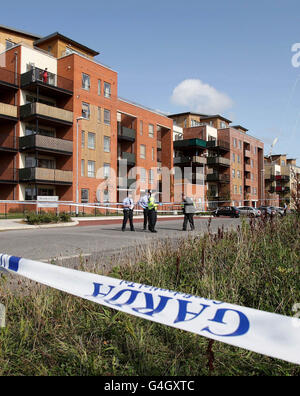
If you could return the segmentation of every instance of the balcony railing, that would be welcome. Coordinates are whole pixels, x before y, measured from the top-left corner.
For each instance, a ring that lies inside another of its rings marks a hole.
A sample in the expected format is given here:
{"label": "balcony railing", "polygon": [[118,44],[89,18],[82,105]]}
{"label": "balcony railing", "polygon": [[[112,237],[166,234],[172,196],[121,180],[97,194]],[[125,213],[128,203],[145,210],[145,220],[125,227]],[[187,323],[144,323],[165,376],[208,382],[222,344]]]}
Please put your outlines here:
{"label": "balcony railing", "polygon": [[244,157],[250,158],[251,156],[251,152],[249,150],[245,150],[244,153]]}
{"label": "balcony railing", "polygon": [[244,182],[245,186],[251,186],[252,184],[252,180],[251,179],[246,177],[245,179],[244,177]]}
{"label": "balcony railing", "polygon": [[20,118],[25,119],[35,117],[40,117],[45,119],[54,120],[58,121],[65,124],[73,124],[73,112],[52,106],[37,102],[33,103],[29,103],[20,107]]}
{"label": "balcony railing", "polygon": [[230,182],[230,176],[226,174],[212,173],[206,175],[206,180],[209,182],[222,182],[226,183]]}
{"label": "balcony railing", "polygon": [[2,84],[6,85],[13,86],[13,88],[17,89],[19,84],[20,78],[20,76],[14,72],[11,71],[4,68],[0,67],[0,84]]}
{"label": "balcony railing", "polygon": [[125,140],[129,141],[134,142],[136,138],[136,131],[133,129],[132,129],[125,127],[120,127],[118,133],[118,139],[121,140]]}
{"label": "balcony railing", "polygon": [[271,181],[275,181],[288,182],[290,181],[290,176],[286,175],[271,175],[270,178]]}
{"label": "balcony railing", "polygon": [[127,160],[128,165],[129,164],[131,164],[135,165],[136,161],[136,155],[132,153],[122,152],[121,155],[118,156],[118,160]]}
{"label": "balcony railing", "polygon": [[16,168],[10,167],[12,168],[0,169],[0,182],[8,182],[16,183],[18,180],[18,171]]}
{"label": "balcony railing", "polygon": [[251,172],[253,170],[251,166],[252,165],[245,164],[244,168],[245,172]]}
{"label": "balcony railing", "polygon": [[18,115],[17,106],[11,105],[4,103],[0,102],[0,118],[8,119],[17,120]]}
{"label": "balcony railing", "polygon": [[17,151],[18,149],[18,141],[16,137],[12,136],[5,136],[0,134],[0,151]]}
{"label": "balcony railing", "polygon": [[20,150],[36,149],[37,150],[53,152],[69,154],[71,155],[73,152],[73,142],[66,140],[47,136],[36,134],[26,136],[19,138],[19,146]]}
{"label": "balcony railing", "polygon": [[23,182],[27,181],[29,182],[33,181],[40,182],[46,182],[50,184],[72,184],[73,180],[73,171],[66,171],[55,169],[33,167],[30,168],[25,168],[19,169],[19,180]]}
{"label": "balcony railing", "polygon": [[215,149],[220,149],[228,151],[230,150],[230,143],[226,141],[218,139],[219,140],[215,140],[207,141],[206,144],[208,149],[212,149],[217,148]]}
{"label": "balcony railing", "polygon": [[136,179],[130,179],[119,177],[118,180],[118,188],[121,189],[127,189],[131,187],[132,185],[132,184],[136,183]]}
{"label": "balcony railing", "polygon": [[207,160],[207,165],[216,165],[228,167],[230,166],[230,160],[226,158],[220,157],[208,157]]}
{"label": "balcony railing", "polygon": [[57,88],[71,93],[73,90],[73,81],[61,76],[55,74],[47,71],[47,75],[43,73],[46,71],[38,68],[35,68],[21,75],[21,87],[23,88],[33,83],[37,83],[41,84],[46,87]]}

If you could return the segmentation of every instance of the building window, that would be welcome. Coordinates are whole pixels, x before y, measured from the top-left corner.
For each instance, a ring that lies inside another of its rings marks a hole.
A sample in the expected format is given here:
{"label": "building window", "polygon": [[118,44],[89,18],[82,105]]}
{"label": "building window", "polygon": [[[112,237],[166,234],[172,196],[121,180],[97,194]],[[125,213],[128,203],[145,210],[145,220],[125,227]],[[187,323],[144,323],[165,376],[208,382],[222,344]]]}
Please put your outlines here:
{"label": "building window", "polygon": [[81,176],[84,177],[85,175],[85,161],[83,158],[81,161]]}
{"label": "building window", "polygon": [[232,153],[232,161],[234,164],[235,160],[235,153]]}
{"label": "building window", "polygon": [[97,109],[97,116],[98,122],[101,122],[101,109],[99,106]]}
{"label": "building window", "polygon": [[251,160],[251,166],[253,169],[254,166],[254,162],[252,158]]}
{"label": "building window", "polygon": [[6,50],[8,50],[16,45],[17,45],[17,44],[9,40],[6,40]]}
{"label": "building window", "polygon": [[239,189],[241,195],[242,193],[242,186],[239,186]]}
{"label": "building window", "polygon": [[285,166],[285,160],[282,160],[281,162],[281,166]]}
{"label": "building window", "polygon": [[237,142],[236,138],[233,138],[233,147],[236,148],[237,146]]}
{"label": "building window", "polygon": [[85,146],[85,131],[82,131],[81,134],[81,147],[84,148]]}
{"label": "building window", "polygon": [[232,169],[232,177],[235,178],[235,169]]}
{"label": "building window", "polygon": [[255,195],[257,194],[257,190],[255,186],[253,189],[254,196]]}
{"label": "building window", "polygon": [[254,153],[256,156],[257,152],[257,148],[258,147],[254,146]]}
{"label": "building window", "polygon": [[152,148],[152,159],[154,162],[155,158],[155,151],[153,147]]}
{"label": "building window", "polygon": [[88,103],[82,102],[82,117],[86,119],[89,119],[90,117],[90,105]]}
{"label": "building window", "polygon": [[237,155],[237,162],[240,163],[241,163],[241,159],[240,155]]}
{"label": "building window", "polygon": [[104,109],[104,123],[108,125],[110,125],[111,121],[111,114],[110,110]]}
{"label": "building window", "polygon": [[251,179],[252,182],[254,179],[254,174],[252,173],[250,173],[251,177],[250,175]]}
{"label": "building window", "polygon": [[143,168],[141,168],[141,171],[140,180],[142,183],[146,183],[146,170]]}
{"label": "building window", "polygon": [[140,145],[140,158],[142,159],[146,159],[146,146],[144,145]]}
{"label": "building window", "polygon": [[88,177],[92,178],[95,177],[95,161],[88,161]]}
{"label": "building window", "polygon": [[100,97],[101,93],[101,80],[98,80],[98,94]]}
{"label": "building window", "polygon": [[104,190],[103,193],[103,202],[110,202],[109,190]]}
{"label": "building window", "polygon": [[81,189],[81,202],[84,203],[88,203],[89,201],[89,190],[87,189]]}
{"label": "building window", "polygon": [[104,97],[109,98],[111,97],[111,84],[110,84],[106,82],[104,82]]}
{"label": "building window", "polygon": [[239,149],[242,149],[242,142],[243,141],[239,140]]}
{"label": "building window", "polygon": [[149,171],[149,183],[152,184],[153,184],[154,180],[154,173],[152,169],[150,170]]}
{"label": "building window", "polygon": [[143,133],[143,122],[141,119],[140,124],[140,134],[142,137]]}
{"label": "building window", "polygon": [[110,164],[106,163],[104,163],[103,168],[103,177],[105,178],[109,178],[110,176]]}
{"label": "building window", "polygon": [[237,194],[238,188],[237,190],[237,185],[234,185],[234,193]]}
{"label": "building window", "polygon": [[104,152],[110,152],[110,137],[106,136],[104,136]]}
{"label": "building window", "polygon": [[90,76],[84,73],[82,73],[82,88],[89,91],[90,89]]}
{"label": "building window", "polygon": [[88,148],[91,149],[95,149],[95,133],[89,132],[88,135]]}
{"label": "building window", "polygon": [[237,178],[241,179],[239,178],[241,178],[241,174],[240,170],[237,170]]}
{"label": "building window", "polygon": [[221,129],[223,129],[227,128],[227,126],[225,122],[221,121],[220,126]]}
{"label": "building window", "polygon": [[150,124],[149,125],[149,137],[153,138],[154,136],[154,125]]}

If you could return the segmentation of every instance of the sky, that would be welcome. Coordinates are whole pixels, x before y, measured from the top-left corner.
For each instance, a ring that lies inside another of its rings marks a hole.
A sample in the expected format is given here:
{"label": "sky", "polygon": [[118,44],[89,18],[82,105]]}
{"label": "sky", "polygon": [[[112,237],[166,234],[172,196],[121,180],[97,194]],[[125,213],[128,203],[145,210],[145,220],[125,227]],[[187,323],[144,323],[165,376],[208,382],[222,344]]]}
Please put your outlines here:
{"label": "sky", "polygon": [[150,1],[140,0],[87,0],[83,1],[55,0],[44,2],[33,0],[17,1],[1,4],[0,24],[10,26],[44,36],[57,31],[99,52],[98,61],[118,71],[119,96],[169,114],[190,111],[212,114],[219,113],[233,121],[233,125],[239,124],[249,129],[249,134],[259,138],[265,143],[265,153],[269,155],[274,138],[279,138],[271,153],[284,153],[300,162],[300,0],[183,0],[154,0]]}

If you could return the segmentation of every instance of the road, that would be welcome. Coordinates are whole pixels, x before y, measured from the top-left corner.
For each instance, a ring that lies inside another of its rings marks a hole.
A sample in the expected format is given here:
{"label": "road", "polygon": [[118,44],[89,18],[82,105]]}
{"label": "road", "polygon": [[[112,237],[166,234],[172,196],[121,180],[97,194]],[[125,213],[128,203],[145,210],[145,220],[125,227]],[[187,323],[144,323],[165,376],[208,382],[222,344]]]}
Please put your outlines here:
{"label": "road", "polygon": [[[195,218],[195,225],[196,228],[194,232],[182,232],[182,220],[158,221],[156,226],[157,234],[142,231],[142,223],[135,223],[136,232],[132,232],[128,229],[122,233],[120,224],[98,225],[87,225],[83,226],[42,229],[9,231],[0,233],[0,253],[3,253],[35,260],[49,262],[58,260],[65,260],[77,256],[91,256],[97,254],[106,255],[112,255],[117,252],[133,247],[146,244],[153,240],[167,238],[177,238],[192,235],[202,234],[207,231],[208,219],[202,218]],[[220,227],[224,226],[224,230],[234,227],[241,223],[239,219],[221,218],[213,218],[211,222],[211,231],[214,232]]]}

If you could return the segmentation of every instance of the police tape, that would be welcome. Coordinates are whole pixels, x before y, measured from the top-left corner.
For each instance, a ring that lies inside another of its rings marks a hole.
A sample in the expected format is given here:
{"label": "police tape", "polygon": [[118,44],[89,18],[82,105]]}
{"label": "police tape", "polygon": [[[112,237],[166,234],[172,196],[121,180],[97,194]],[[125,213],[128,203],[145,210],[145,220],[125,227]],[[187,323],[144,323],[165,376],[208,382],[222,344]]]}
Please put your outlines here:
{"label": "police tape", "polygon": [[12,273],[20,275],[34,281],[73,295],[138,317],[193,333],[251,351],[293,363],[300,364],[300,319],[267,312],[199,297],[186,293],[178,292],[138,283],[85,272],[8,255],[0,254],[0,268]]}

